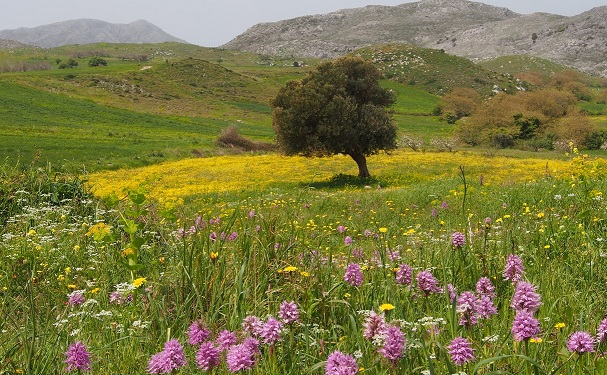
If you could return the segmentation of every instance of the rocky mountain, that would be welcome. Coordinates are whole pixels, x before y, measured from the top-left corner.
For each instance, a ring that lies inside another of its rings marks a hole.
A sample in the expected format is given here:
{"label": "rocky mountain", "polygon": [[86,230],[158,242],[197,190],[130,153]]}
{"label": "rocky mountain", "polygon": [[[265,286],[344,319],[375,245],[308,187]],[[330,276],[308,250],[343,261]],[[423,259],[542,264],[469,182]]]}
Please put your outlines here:
{"label": "rocky mountain", "polygon": [[362,47],[378,44],[394,43],[411,44],[422,47],[441,49],[449,53],[473,59],[484,59],[507,55],[522,54],[543,57],[596,75],[607,76],[607,63],[604,58],[607,53],[607,6],[599,7],[573,17],[542,13],[522,15],[503,8],[465,0],[423,0],[394,6],[367,6],[362,8],[346,9],[326,14],[305,16],[281,21],[256,25],[221,47],[273,55],[311,57],[336,57]]}
{"label": "rocky mountain", "polygon": [[28,47],[33,47],[13,40],[0,39],[0,49],[18,49]]}
{"label": "rocky mountain", "polygon": [[165,32],[158,27],[144,20],[140,20],[126,24],[115,24],[93,19],[76,19],[30,28],[22,28],[0,31],[0,39],[5,39],[46,48],[50,48],[70,44],[88,44],[101,42],[116,43],[137,43],[186,42]]}

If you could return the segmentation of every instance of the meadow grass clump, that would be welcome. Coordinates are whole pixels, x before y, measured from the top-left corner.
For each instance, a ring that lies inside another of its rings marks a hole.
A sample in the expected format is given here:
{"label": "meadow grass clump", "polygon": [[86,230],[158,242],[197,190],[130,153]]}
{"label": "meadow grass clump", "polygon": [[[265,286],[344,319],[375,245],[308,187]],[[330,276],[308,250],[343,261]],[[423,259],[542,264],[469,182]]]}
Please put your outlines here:
{"label": "meadow grass clump", "polygon": [[2,328],[0,362],[11,373],[43,373],[81,371],[103,374],[130,373],[229,373],[243,371],[257,374],[340,373],[425,373],[601,374],[606,371],[605,317],[607,304],[604,287],[607,264],[604,242],[606,207],[602,164],[575,159],[568,175],[560,178],[542,175],[533,181],[505,184],[473,182],[464,167],[449,178],[423,180],[405,187],[369,187],[347,184],[303,189],[299,185],[204,194],[173,207],[160,206],[144,190],[130,190],[123,198],[100,201],[77,195],[57,206],[47,201],[28,202],[18,211],[12,211],[2,227],[0,285]]}

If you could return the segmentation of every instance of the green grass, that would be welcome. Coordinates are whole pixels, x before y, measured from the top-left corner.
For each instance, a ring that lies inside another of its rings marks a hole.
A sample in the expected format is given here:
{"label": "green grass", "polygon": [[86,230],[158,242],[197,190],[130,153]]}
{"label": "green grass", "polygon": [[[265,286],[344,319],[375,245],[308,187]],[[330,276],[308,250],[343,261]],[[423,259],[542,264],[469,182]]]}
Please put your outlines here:
{"label": "green grass", "polygon": [[[604,255],[605,203],[601,198],[606,190],[604,166],[592,172],[579,165],[575,180],[541,179],[531,183],[496,186],[481,185],[456,172],[436,182],[413,181],[406,189],[367,188],[344,176],[310,188],[283,187],[229,194],[211,193],[192,198],[172,213],[162,211],[138,191],[120,204],[91,200],[75,181],[45,170],[20,171],[3,166],[0,170],[0,213],[6,224],[1,227],[0,311],[3,333],[0,337],[0,362],[8,373],[43,374],[66,371],[65,354],[69,345],[81,340],[91,355],[93,374],[144,373],[152,356],[172,337],[183,345],[188,363],[179,374],[201,373],[196,367],[197,347],[187,344],[189,324],[198,319],[210,330],[209,339],[214,341],[222,330],[234,331],[240,339],[251,334],[241,326],[245,317],[278,318],[282,302],[293,301],[299,310],[299,322],[285,325],[276,343],[260,342],[251,374],[290,374],[323,373],[328,356],[336,350],[356,357],[356,367],[370,374],[419,373],[534,373],[601,374],[607,370],[607,361],[594,353],[577,354],[566,351],[567,337],[580,329],[594,335],[605,313],[605,277],[607,266]],[[533,336],[543,342],[515,341],[511,333],[515,311],[510,306],[516,287],[502,276],[507,257],[513,253],[522,258],[525,280],[535,286],[543,304],[533,314],[541,329]],[[459,293],[475,290],[477,281],[485,275],[494,287],[496,314],[469,326],[459,324],[462,315],[445,292],[424,294],[415,277],[429,269],[442,289],[451,283]],[[378,350],[383,344],[362,337],[370,310],[380,314],[383,303],[394,307],[383,314],[385,320],[399,328],[407,343],[394,362],[383,358]],[[470,340],[476,358],[458,367],[446,349],[456,336]],[[353,287],[345,278],[346,266],[354,262],[362,267],[362,284]],[[412,267],[411,284],[397,283],[396,270]],[[453,232],[463,232],[466,243],[457,249],[450,243]],[[224,355],[215,373],[229,374]],[[73,302],[74,293],[82,295],[83,304]],[[606,350],[605,342],[595,347],[597,353]]]}
{"label": "green grass", "polygon": [[400,115],[410,115],[427,116],[431,115],[437,106],[440,99],[440,97],[429,93],[418,87],[405,85],[392,81],[384,80],[381,84],[384,88],[392,90],[397,94],[397,100],[393,108],[394,112]]}
{"label": "green grass", "polygon": [[483,61],[478,64],[485,68],[497,72],[515,75],[519,73],[532,72],[539,72],[546,76],[550,76],[555,73],[570,69],[563,65],[555,63],[550,60],[534,56],[520,55],[514,55],[510,56],[503,56]]}
{"label": "green grass", "polygon": [[590,115],[593,116],[597,116],[606,115],[607,113],[607,104],[603,103],[597,103],[580,101],[579,103],[579,107]]}
{"label": "green grass", "polygon": [[467,59],[448,54],[440,50],[422,48],[404,45],[387,45],[383,46],[376,46],[360,49],[352,53],[374,61],[387,78],[401,83],[418,87],[425,91],[442,96],[457,87],[469,87],[474,89],[485,96],[489,96],[492,92],[494,85],[498,85],[500,88],[515,91],[515,86],[511,76],[489,70]]}
{"label": "green grass", "polygon": [[[2,123],[0,158],[20,161],[26,164],[37,158],[43,163],[50,162],[56,166],[70,169],[83,168],[90,170],[139,166],[160,161],[190,156],[193,150],[207,152],[214,147],[214,143],[222,128],[233,123],[228,121],[199,118],[159,116],[98,105],[90,101],[72,98],[59,94],[47,93],[27,87],[0,81],[0,116]],[[270,139],[272,135],[270,129],[239,123],[239,130],[244,135]]]}

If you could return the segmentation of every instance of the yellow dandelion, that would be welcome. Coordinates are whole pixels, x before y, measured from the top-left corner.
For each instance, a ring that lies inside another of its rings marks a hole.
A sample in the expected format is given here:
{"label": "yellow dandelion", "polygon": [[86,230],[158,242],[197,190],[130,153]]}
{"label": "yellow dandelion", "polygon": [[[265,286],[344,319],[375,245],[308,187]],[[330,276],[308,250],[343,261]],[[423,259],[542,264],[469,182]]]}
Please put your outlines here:
{"label": "yellow dandelion", "polygon": [[381,227],[380,229],[379,227],[379,232],[381,233],[385,233],[389,230],[385,227]]}
{"label": "yellow dandelion", "polygon": [[135,279],[132,284],[135,288],[139,288],[142,285],[147,281],[145,277],[142,277]]}
{"label": "yellow dandelion", "polygon": [[310,276],[309,272],[305,271],[301,271],[300,274],[303,277],[308,277]]}
{"label": "yellow dandelion", "polygon": [[129,248],[122,250],[122,257],[127,257],[134,254],[134,249],[130,248]]}
{"label": "yellow dandelion", "polygon": [[297,271],[297,267],[293,266],[289,266],[285,267],[282,271],[283,272],[287,272],[285,273]]}
{"label": "yellow dandelion", "polygon": [[379,309],[382,311],[389,311],[394,309],[395,307],[394,305],[387,303],[385,303],[381,305],[380,304]]}
{"label": "yellow dandelion", "polygon": [[566,325],[564,324],[566,323],[560,322],[554,325],[555,330],[556,329],[561,329],[565,327]]}

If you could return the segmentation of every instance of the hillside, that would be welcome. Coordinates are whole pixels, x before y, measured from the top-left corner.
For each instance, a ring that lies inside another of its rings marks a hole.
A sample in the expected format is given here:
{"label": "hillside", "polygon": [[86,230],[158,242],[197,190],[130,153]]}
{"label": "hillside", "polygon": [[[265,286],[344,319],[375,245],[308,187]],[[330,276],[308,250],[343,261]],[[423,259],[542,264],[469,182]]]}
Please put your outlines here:
{"label": "hillside", "polygon": [[388,79],[409,85],[419,87],[428,92],[442,95],[457,87],[469,87],[486,96],[498,91],[514,92],[526,86],[524,82],[518,82],[509,74],[501,74],[487,69],[464,58],[446,53],[442,50],[423,48],[407,45],[394,44],[362,48],[351,53],[373,61]]}
{"label": "hillside", "polygon": [[607,6],[597,8],[573,17],[568,17],[543,13],[528,15],[517,14],[507,9],[465,0],[424,0],[395,6],[370,6],[352,9],[346,9],[326,14],[306,16],[277,22],[257,24],[222,47],[259,53],[292,56],[337,57],[358,48],[379,44],[392,43],[411,44],[428,48],[442,49],[450,53],[472,59],[494,58],[499,56],[524,54],[541,57],[596,75],[607,76],[607,63],[603,60],[607,50]]}
{"label": "hillside", "polygon": [[49,48],[72,44],[87,44],[103,42],[114,43],[139,43],[186,42],[165,32],[158,27],[144,20],[135,21],[128,24],[115,24],[93,19],[76,19],[29,28],[22,28],[0,31],[0,39],[6,39],[42,47]]}

